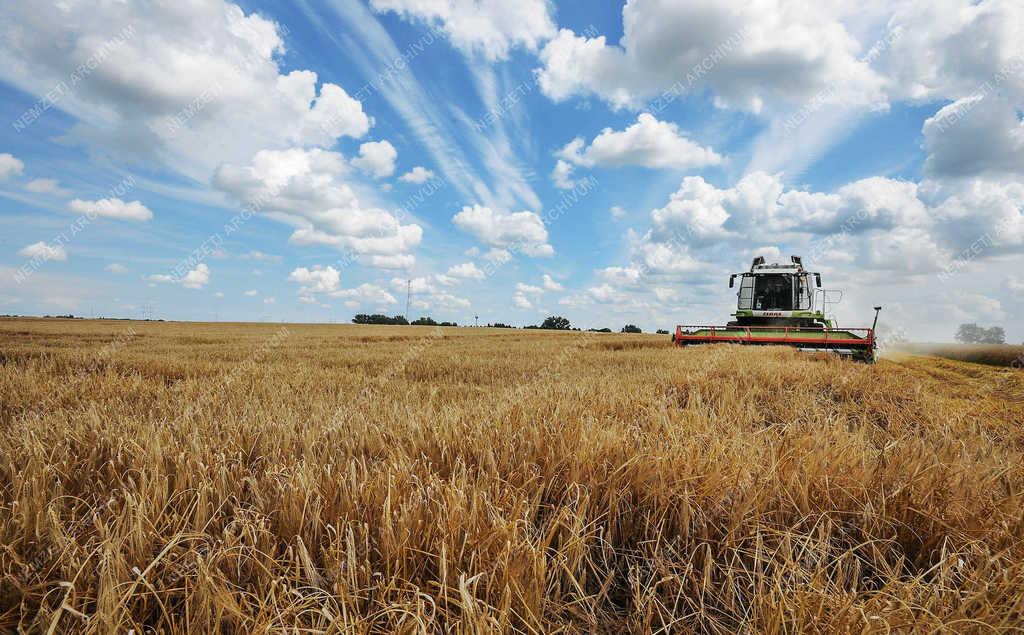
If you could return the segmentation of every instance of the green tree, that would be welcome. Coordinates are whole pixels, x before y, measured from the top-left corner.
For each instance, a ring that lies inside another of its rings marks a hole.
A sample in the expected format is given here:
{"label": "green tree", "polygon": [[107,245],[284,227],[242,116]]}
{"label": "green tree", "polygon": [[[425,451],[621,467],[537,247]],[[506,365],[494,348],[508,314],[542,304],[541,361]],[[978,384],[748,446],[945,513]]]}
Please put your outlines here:
{"label": "green tree", "polygon": [[642,333],[642,330],[634,324],[627,324],[619,331],[622,333]]}
{"label": "green tree", "polygon": [[956,340],[963,343],[979,343],[983,329],[973,322],[968,324],[961,324],[955,336]]}
{"label": "green tree", "polygon": [[1005,344],[1005,332],[1003,327],[995,326],[987,329],[983,343],[990,344]]}
{"label": "green tree", "polygon": [[548,316],[542,323],[540,327],[542,329],[557,330],[569,330],[571,327],[570,321],[566,318],[559,316]]}

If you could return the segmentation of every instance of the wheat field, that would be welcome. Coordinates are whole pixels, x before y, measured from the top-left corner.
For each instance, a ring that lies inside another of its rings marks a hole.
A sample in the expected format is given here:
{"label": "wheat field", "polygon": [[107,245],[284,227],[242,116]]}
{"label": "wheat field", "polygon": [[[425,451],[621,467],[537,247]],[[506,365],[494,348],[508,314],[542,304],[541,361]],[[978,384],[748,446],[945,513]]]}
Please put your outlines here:
{"label": "wheat field", "polygon": [[913,355],[925,355],[995,366],[1005,366],[1024,370],[1024,345],[1017,346],[1004,344],[948,344],[926,343],[901,343],[890,348],[895,352]]}
{"label": "wheat field", "polygon": [[671,348],[668,336],[452,328],[210,324],[0,319],[0,629],[33,632],[528,632],[1002,632],[1024,625],[1024,371],[914,356],[865,365],[787,350],[738,347]]}

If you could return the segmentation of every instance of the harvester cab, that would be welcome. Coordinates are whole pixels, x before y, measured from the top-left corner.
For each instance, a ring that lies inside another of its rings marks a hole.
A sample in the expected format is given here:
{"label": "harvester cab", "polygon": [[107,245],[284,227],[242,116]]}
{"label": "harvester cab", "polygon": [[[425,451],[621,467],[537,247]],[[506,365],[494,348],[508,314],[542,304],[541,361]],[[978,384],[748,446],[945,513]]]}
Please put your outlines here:
{"label": "harvester cab", "polygon": [[829,328],[833,325],[825,316],[824,309],[828,292],[821,288],[821,274],[805,271],[800,256],[792,256],[789,264],[766,264],[763,256],[754,259],[749,272],[732,274],[729,279],[730,288],[734,287],[736,278],[741,279],[737,296],[737,310],[733,315],[736,319],[729,326],[789,326]]}
{"label": "harvester cab", "polygon": [[731,274],[728,287],[734,288],[739,277],[736,312],[732,314],[735,319],[724,326],[678,326],[672,340],[679,346],[715,343],[732,343],[750,345],[780,345],[791,346],[803,351],[826,351],[861,361],[874,362],[876,345],[874,331],[880,307],[875,307],[875,324],[870,328],[837,328],[833,320],[826,316],[826,306],[840,301],[842,292],[822,289],[821,273],[806,271],[800,256],[791,256],[790,262],[767,264],[763,256],[755,257],[748,272]]}

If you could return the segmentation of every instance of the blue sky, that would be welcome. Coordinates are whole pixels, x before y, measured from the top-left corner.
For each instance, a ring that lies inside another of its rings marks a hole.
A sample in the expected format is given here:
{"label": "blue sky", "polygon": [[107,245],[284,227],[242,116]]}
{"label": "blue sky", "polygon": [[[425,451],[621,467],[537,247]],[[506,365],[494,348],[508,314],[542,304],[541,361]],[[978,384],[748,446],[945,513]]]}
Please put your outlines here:
{"label": "blue sky", "polygon": [[408,280],[412,280],[412,314],[451,320],[530,324],[557,313],[584,327],[669,328],[677,322],[723,322],[736,301],[725,281],[758,254],[782,261],[797,253],[845,297],[834,310],[842,325],[865,324],[880,303],[886,328],[918,339],[947,340],[966,321],[1005,325],[1010,340],[1024,340],[1024,210],[1024,10],[1018,2],[730,2],[645,0],[560,4],[541,0],[336,0],[277,3],[208,0],[185,3],[99,2],[5,5],[0,11],[0,122],[0,313],[66,313],[193,320],[348,321],[355,312],[404,313]]}

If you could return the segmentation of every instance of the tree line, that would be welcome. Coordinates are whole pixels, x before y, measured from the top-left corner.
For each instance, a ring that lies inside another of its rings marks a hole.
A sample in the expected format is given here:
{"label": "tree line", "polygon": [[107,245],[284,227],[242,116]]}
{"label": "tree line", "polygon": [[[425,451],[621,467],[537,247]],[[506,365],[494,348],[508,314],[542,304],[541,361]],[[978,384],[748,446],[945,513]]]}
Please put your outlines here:
{"label": "tree line", "polygon": [[356,324],[377,325],[404,325],[427,326],[458,326],[457,322],[438,322],[429,317],[421,317],[410,322],[403,315],[389,316],[382,314],[357,314],[352,318],[352,323]]}
{"label": "tree line", "polygon": [[[410,322],[402,315],[389,316],[382,314],[356,314],[351,321],[355,324],[378,325],[404,325],[427,326],[459,326],[457,322],[438,322],[428,316],[418,318]],[[538,325],[530,325],[522,327],[526,329],[557,330],[582,330],[572,326],[570,321],[566,318],[561,316],[548,316]],[[620,329],[619,333],[642,333],[642,329],[633,324],[626,324]],[[490,328],[507,328],[512,329],[517,327],[500,322],[485,324]],[[610,328],[592,328],[587,331],[595,332],[612,333]],[[666,330],[658,329],[657,334],[669,334]]]}
{"label": "tree line", "polygon": [[975,323],[960,324],[954,339],[962,343],[973,344],[1005,344],[1005,332],[1003,327],[995,326],[986,328],[982,327]]}

